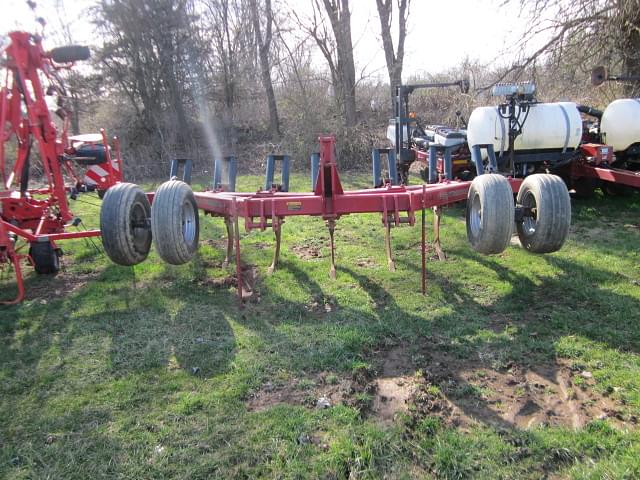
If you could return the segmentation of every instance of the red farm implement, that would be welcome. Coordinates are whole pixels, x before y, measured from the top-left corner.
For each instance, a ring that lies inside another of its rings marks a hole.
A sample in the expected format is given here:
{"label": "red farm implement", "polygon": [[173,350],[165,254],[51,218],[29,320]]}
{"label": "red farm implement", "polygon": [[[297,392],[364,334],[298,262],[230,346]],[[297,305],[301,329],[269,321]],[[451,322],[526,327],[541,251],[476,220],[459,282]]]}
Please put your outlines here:
{"label": "red farm implement", "polygon": [[[28,260],[38,273],[53,274],[59,272],[61,251],[57,243],[67,239],[100,236],[99,230],[67,232],[68,226],[78,226],[80,220],[71,212],[68,198],[75,198],[81,191],[96,190],[101,194],[121,180],[122,166],[118,143],[114,143],[114,159],[104,131],[99,134],[68,137],[70,113],[67,107],[67,94],[60,72],[73,66],[74,62],[87,59],[89,55],[88,47],[74,46],[59,47],[45,52],[41,37],[25,32],[9,33],[10,41],[2,52],[5,81],[0,90],[0,173],[2,180],[0,187],[0,269],[13,270],[17,285],[17,293],[15,299],[1,303],[18,303],[24,298],[24,285],[20,260]],[[29,178],[37,165],[41,170],[40,178]],[[78,175],[77,166],[87,169],[84,180]],[[55,113],[62,127],[56,127],[51,110]]]}
{"label": "red farm implement", "polygon": [[[467,234],[472,247],[479,252],[489,254],[502,252],[510,242],[514,220],[523,246],[530,251],[541,253],[555,251],[561,247],[568,233],[571,214],[570,200],[566,187],[560,178],[553,175],[533,175],[524,180],[493,174],[480,175],[472,181],[443,181],[439,183],[410,186],[386,184],[384,188],[344,191],[336,168],[335,141],[333,137],[321,137],[319,160],[313,183],[313,191],[301,193],[286,192],[270,181],[268,168],[266,188],[255,193],[242,193],[216,188],[212,191],[193,192],[187,183],[173,179],[161,185],[155,193],[146,195],[137,185],[122,183],[109,190],[104,199],[101,212],[102,239],[105,250],[113,261],[122,265],[133,265],[145,259],[153,242],[161,258],[170,264],[183,264],[191,259],[198,247],[199,235],[198,210],[224,220],[228,234],[226,262],[230,262],[235,251],[235,258],[239,300],[247,290],[242,279],[240,248],[240,225],[242,221],[246,231],[272,229],[275,235],[275,250],[270,272],[278,266],[282,228],[286,217],[303,215],[319,217],[324,221],[329,232],[331,257],[330,276],[336,276],[334,233],[338,219],[343,215],[365,213],[380,213],[385,231],[385,248],[390,269],[394,268],[390,237],[391,226],[415,225],[418,213],[421,219],[422,291],[426,290],[426,210],[467,200]],[[517,192],[517,203],[512,197]]]}
{"label": "red farm implement", "polygon": [[[620,99],[611,103],[604,111],[570,102],[541,103],[537,101],[535,84],[529,82],[497,84],[492,90],[492,95],[505,98],[500,105],[475,108],[466,123],[456,111],[461,127],[452,128],[441,125],[423,125],[414,112],[409,112],[409,95],[419,89],[459,87],[464,94],[468,89],[468,82],[460,80],[453,82],[396,86],[395,117],[391,119],[387,131],[387,138],[394,148],[374,149],[373,154],[373,186],[381,186],[387,181],[393,184],[407,184],[409,169],[413,161],[422,165],[420,172],[423,180],[430,183],[457,178],[467,180],[487,172],[499,172],[519,179],[535,173],[551,173],[559,175],[578,197],[589,196],[598,186],[609,195],[631,193],[640,186],[640,99]],[[387,176],[383,179],[381,155],[387,154]],[[593,84],[599,84],[607,79],[606,72],[600,72]],[[584,120],[585,116],[597,121]]]}

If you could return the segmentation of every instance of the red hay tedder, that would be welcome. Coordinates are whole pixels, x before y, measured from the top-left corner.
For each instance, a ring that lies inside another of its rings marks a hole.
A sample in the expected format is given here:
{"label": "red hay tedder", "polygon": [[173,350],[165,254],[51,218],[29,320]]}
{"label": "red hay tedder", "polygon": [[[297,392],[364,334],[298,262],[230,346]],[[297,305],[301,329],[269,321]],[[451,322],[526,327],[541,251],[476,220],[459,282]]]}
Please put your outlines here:
{"label": "red hay tedder", "polygon": [[[89,57],[89,48],[80,46],[66,46],[44,51],[41,36],[16,31],[9,34],[10,43],[2,50],[2,60],[6,73],[0,92],[0,173],[2,180],[0,187],[0,269],[13,269],[17,286],[17,294],[13,300],[5,300],[0,303],[18,303],[24,298],[24,284],[20,261],[27,260],[40,274],[54,274],[59,271],[61,250],[57,243],[66,239],[100,236],[100,230],[67,232],[69,226],[77,227],[81,222],[70,210],[68,196],[73,199],[81,192],[96,190],[101,197],[110,187],[122,180],[122,165],[118,142],[114,141],[114,159],[105,133],[68,137],[69,111],[66,105],[67,92],[59,74],[61,70],[71,68],[76,61],[85,60]],[[43,171],[42,178],[30,179],[36,155]],[[58,128],[53,119],[50,109],[54,109],[63,127]],[[82,179],[77,172],[78,165],[87,171]],[[58,101],[48,103],[47,99],[56,96]],[[30,188],[30,183],[38,182],[38,186]]]}

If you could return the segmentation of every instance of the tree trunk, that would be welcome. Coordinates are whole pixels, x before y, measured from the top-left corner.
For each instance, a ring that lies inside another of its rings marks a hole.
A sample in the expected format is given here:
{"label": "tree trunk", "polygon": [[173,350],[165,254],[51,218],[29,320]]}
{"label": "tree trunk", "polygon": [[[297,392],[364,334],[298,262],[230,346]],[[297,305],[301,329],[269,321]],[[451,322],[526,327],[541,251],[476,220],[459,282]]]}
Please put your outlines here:
{"label": "tree trunk", "polygon": [[393,112],[395,101],[395,87],[401,83],[402,75],[404,51],[404,46],[406,35],[406,25],[410,0],[398,0],[398,42],[397,53],[394,49],[391,33],[393,6],[392,0],[376,0],[377,8],[381,26],[381,33],[386,62],[390,83],[391,107]]}
{"label": "tree trunk", "polygon": [[[623,37],[622,41],[623,63],[623,75],[636,78],[640,78],[640,11],[637,7],[637,2],[621,1],[620,0],[619,6],[622,16],[622,27]],[[637,80],[626,83],[624,89],[625,96],[632,97],[636,97],[640,96],[640,81]]]}
{"label": "tree trunk", "polygon": [[349,8],[349,0],[323,0],[326,11],[330,19],[336,43],[337,57],[337,77],[339,85],[334,85],[334,87],[338,87],[336,93],[340,94],[344,110],[344,114],[345,126],[352,127],[357,124],[355,78],[355,67],[354,63],[350,21],[351,14]]}
{"label": "tree trunk", "polygon": [[269,131],[271,136],[275,138],[279,138],[281,134],[277,106],[271,76],[271,71],[269,59],[270,48],[272,37],[273,13],[271,4],[271,0],[265,0],[266,27],[264,37],[262,34],[260,22],[260,13],[257,7],[256,0],[251,0],[251,6],[253,22],[258,50],[259,59],[261,71],[261,78],[267,99],[267,103],[269,112]]}

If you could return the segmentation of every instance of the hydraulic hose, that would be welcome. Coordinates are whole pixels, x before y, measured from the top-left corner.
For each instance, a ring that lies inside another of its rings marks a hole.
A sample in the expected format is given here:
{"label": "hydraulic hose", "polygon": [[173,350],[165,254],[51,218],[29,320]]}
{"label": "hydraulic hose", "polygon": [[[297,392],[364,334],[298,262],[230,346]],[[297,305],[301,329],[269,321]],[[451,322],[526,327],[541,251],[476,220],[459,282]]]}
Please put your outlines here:
{"label": "hydraulic hose", "polygon": [[600,119],[602,118],[603,112],[600,110],[589,106],[583,105],[578,105],[577,107],[578,111],[586,115],[587,115]]}

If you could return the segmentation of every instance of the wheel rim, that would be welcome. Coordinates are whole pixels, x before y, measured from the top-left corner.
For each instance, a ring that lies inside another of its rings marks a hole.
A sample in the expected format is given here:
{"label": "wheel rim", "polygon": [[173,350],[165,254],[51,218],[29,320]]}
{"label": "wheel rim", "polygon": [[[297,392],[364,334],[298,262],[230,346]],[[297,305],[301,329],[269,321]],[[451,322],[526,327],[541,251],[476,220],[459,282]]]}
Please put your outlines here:
{"label": "wheel rim", "polygon": [[184,240],[189,244],[193,244],[195,240],[197,228],[196,223],[196,216],[194,207],[190,201],[184,201],[182,209],[182,231]]}
{"label": "wheel rim", "polygon": [[475,194],[472,200],[470,209],[469,220],[471,232],[474,236],[478,236],[482,229],[482,207],[479,194]]}
{"label": "wheel rim", "polygon": [[137,203],[132,206],[130,218],[131,232],[133,239],[133,244],[136,251],[143,252],[145,251],[148,242],[149,232],[149,228],[147,220],[148,216],[145,208],[141,203]]}
{"label": "wheel rim", "polygon": [[525,235],[528,236],[534,235],[537,227],[537,219],[535,214],[537,206],[535,197],[529,190],[524,196],[521,203],[523,207],[533,210],[530,216],[525,216],[522,221],[522,229]]}

